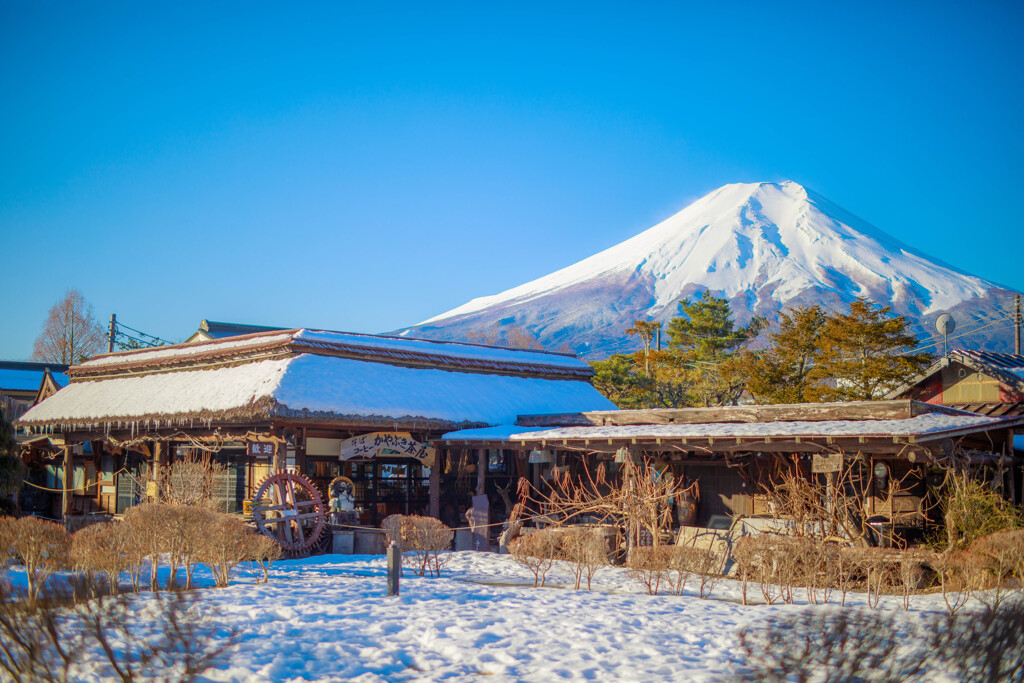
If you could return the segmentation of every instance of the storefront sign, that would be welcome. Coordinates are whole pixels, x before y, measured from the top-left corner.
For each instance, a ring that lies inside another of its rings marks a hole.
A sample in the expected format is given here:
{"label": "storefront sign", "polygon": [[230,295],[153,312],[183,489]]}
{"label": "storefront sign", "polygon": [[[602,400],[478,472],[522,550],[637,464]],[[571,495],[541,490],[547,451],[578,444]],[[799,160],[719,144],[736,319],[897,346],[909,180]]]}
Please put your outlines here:
{"label": "storefront sign", "polygon": [[340,460],[346,460],[357,458],[373,458],[382,455],[401,455],[415,458],[425,465],[432,466],[434,462],[435,452],[434,448],[414,440],[409,433],[383,432],[375,432],[354,437],[341,442]]}
{"label": "storefront sign", "polygon": [[842,467],[842,454],[813,454],[812,461],[812,473],[823,473],[840,472]]}
{"label": "storefront sign", "polygon": [[554,463],[554,458],[552,453],[548,451],[532,450],[529,454],[528,462],[532,464],[547,463]]}
{"label": "storefront sign", "polygon": [[272,456],[275,451],[273,443],[250,442],[247,446],[248,454],[254,456]]}

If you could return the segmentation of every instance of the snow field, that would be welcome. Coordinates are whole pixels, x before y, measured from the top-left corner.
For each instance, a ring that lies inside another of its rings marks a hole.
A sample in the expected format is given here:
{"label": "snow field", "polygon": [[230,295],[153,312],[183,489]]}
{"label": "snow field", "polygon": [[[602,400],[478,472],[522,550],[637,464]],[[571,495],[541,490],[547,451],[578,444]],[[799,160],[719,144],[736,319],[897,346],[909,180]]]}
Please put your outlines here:
{"label": "snow field", "polygon": [[[533,576],[504,554],[456,552],[440,579],[403,576],[400,597],[385,598],[385,566],[383,556],[326,556],[276,563],[268,585],[255,585],[249,573],[242,569],[231,587],[198,591],[202,605],[211,611],[206,623],[223,635],[237,628],[240,640],[221,670],[206,673],[208,681],[433,681],[438,680],[539,681],[566,680],[625,681],[715,681],[729,679],[741,662],[735,643],[739,626],[789,611],[805,609],[840,609],[838,591],[829,606],[741,605],[739,583],[723,579],[709,601],[695,597],[696,584],[687,584],[687,596],[649,595],[619,567],[598,571],[592,592],[573,590],[569,568],[557,565],[549,574],[547,588],[532,588]],[[914,596],[910,613],[899,611],[899,597],[884,597],[879,608],[898,612],[900,619],[914,619],[943,609],[940,595]],[[846,606],[863,605],[863,595],[850,593]],[[209,574],[199,568],[200,586],[213,584]],[[751,602],[761,600],[756,585],[748,586]]]}

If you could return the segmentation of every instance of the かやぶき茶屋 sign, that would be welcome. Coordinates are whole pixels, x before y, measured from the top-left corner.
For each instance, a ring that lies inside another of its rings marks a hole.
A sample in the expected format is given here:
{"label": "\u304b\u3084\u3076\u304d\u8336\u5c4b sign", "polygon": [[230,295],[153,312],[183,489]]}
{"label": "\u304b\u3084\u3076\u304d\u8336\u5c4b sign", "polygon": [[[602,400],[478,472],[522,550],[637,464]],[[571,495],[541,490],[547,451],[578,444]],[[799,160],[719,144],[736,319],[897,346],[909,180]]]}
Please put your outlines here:
{"label": "\u304b\u3084\u3076\u304d\u8336\u5c4b sign", "polygon": [[403,455],[415,458],[425,465],[432,466],[434,462],[435,449],[423,443],[414,440],[409,433],[385,432],[375,432],[352,437],[341,442],[340,460],[346,460],[357,458],[372,458],[381,455],[383,451],[388,451],[387,455],[394,454]]}

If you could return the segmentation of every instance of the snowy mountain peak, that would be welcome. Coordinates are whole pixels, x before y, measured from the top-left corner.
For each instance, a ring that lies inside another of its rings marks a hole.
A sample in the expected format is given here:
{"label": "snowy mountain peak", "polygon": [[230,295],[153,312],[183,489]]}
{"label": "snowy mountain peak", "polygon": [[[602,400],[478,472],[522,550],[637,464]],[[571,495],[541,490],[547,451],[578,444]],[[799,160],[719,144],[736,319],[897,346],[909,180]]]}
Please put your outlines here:
{"label": "snowy mountain peak", "polygon": [[646,318],[666,321],[676,313],[676,301],[705,289],[731,300],[741,322],[756,313],[774,318],[778,311],[793,305],[816,303],[842,307],[858,296],[866,296],[916,320],[989,295],[997,286],[925,256],[794,181],[735,184],[720,187],[659,224],[623,242],[572,265],[499,294],[478,298],[411,328],[415,334],[447,339],[461,337],[469,330],[512,320],[534,332],[547,345],[565,345],[585,354],[602,355],[623,345],[622,332],[634,319]]}

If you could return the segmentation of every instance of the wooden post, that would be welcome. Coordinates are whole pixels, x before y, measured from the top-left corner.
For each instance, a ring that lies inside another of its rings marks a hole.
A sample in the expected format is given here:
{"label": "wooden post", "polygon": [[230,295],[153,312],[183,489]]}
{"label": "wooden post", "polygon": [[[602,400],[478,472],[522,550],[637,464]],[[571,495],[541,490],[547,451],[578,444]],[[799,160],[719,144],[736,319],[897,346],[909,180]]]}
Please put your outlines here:
{"label": "wooden post", "polygon": [[395,541],[392,540],[387,549],[387,596],[395,596],[399,595],[399,579],[401,572],[401,553]]}
{"label": "wooden post", "polygon": [[286,445],[279,442],[274,442],[274,450],[272,460],[272,473],[278,472],[284,470],[286,465]]}
{"label": "wooden post", "polygon": [[147,496],[150,502],[159,502],[161,486],[164,473],[166,450],[162,441],[155,441],[153,447],[152,452],[153,470],[152,487]]}
{"label": "wooden post", "polygon": [[485,493],[487,458],[487,451],[484,449],[477,449],[477,478],[476,495],[484,495]]}
{"label": "wooden post", "polygon": [[64,456],[62,484],[62,494],[61,513],[62,519],[70,515],[72,508],[72,493],[71,488],[73,484],[73,469],[74,465],[73,446],[66,444],[64,447]]}
{"label": "wooden post", "polygon": [[429,505],[428,514],[435,518],[440,518],[440,486],[441,474],[447,452],[445,448],[438,448],[436,451],[435,460],[430,470],[429,481]]}
{"label": "wooden post", "polygon": [[295,466],[298,473],[306,475],[310,474],[306,469],[306,455],[305,428],[302,428],[301,432],[297,429],[294,431],[296,444],[295,451]]}

